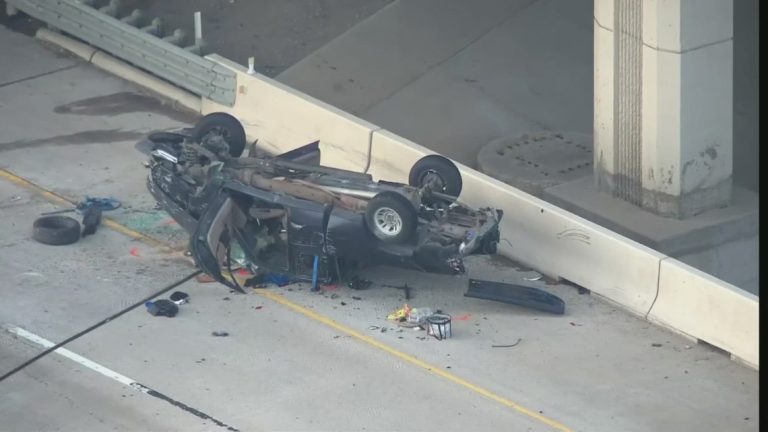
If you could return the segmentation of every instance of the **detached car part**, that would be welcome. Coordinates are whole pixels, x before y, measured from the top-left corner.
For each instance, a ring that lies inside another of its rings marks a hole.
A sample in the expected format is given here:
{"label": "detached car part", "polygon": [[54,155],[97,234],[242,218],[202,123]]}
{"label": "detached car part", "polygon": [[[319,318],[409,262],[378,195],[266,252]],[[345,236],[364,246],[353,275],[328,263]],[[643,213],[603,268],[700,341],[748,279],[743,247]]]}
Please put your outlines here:
{"label": "detached car part", "polygon": [[564,314],[565,306],[563,300],[556,296],[540,289],[524,286],[505,283],[470,279],[468,291],[465,293],[465,297],[470,297],[496,301],[520,306],[560,315]]}
{"label": "detached car part", "polygon": [[318,256],[321,282],[341,277],[341,269],[376,264],[386,264],[431,272],[453,274],[464,272],[462,257],[475,253],[494,254],[500,236],[498,227],[503,211],[490,208],[472,209],[456,201],[463,185],[460,173],[451,160],[439,155],[429,155],[418,161],[410,171],[409,184],[373,180],[369,174],[321,166],[319,142],[315,141],[278,156],[259,156],[255,141],[246,156],[242,156],[246,146],[245,132],[239,121],[226,113],[213,113],[202,118],[194,128],[150,134],[147,141],[136,144],[151,156],[148,188],[163,209],[191,234],[190,250],[200,268],[220,282],[240,290],[231,272],[232,267],[246,263],[307,279],[311,277],[314,260]]}
{"label": "detached car part", "polygon": [[53,245],[66,245],[74,243],[80,239],[81,233],[81,224],[75,219],[67,216],[56,215],[44,216],[34,220],[32,237],[37,241],[44,244]]}

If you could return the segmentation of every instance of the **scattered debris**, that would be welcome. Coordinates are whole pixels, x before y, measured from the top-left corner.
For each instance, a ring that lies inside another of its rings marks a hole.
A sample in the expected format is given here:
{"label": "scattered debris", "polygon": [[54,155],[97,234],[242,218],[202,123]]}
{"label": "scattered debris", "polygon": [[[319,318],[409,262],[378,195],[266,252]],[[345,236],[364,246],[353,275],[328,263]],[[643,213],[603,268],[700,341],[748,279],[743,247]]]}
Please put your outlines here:
{"label": "scattered debris", "polygon": [[563,300],[556,296],[540,289],[525,286],[496,282],[470,279],[468,291],[465,293],[465,297],[471,297],[502,302],[530,308],[560,315],[564,314],[565,308]]}
{"label": "scattered debris", "polygon": [[332,293],[330,297],[331,299],[335,299],[341,297],[338,294],[334,293]]}
{"label": "scattered debris", "polygon": [[433,310],[430,308],[412,308],[409,312],[406,318],[406,323],[410,324],[414,324],[417,326],[419,326],[425,322],[428,317],[434,314]]}
{"label": "scattered debris", "polygon": [[148,312],[149,313],[154,316],[164,316],[172,318],[178,313],[178,306],[173,302],[169,300],[165,299],[162,299],[154,301],[149,301],[144,304]]}
{"label": "scattered debris", "polygon": [[135,246],[131,248],[129,252],[131,256],[138,257],[140,257],[139,251],[138,247],[135,247]]}
{"label": "scattered debris", "polygon": [[518,338],[517,341],[512,344],[500,345],[491,345],[492,348],[507,348],[517,346],[522,340],[522,338]]}
{"label": "scattered debris", "polygon": [[198,283],[210,283],[215,282],[215,278],[214,280],[210,275],[203,273],[201,273],[195,278]]}
{"label": "scattered debris", "polygon": [[437,313],[430,316],[426,319],[427,327],[427,334],[439,340],[450,338],[452,336],[451,321],[451,315]]}
{"label": "scattered debris", "polygon": [[177,305],[181,305],[187,303],[189,300],[189,296],[187,293],[180,291],[175,291],[169,296],[170,300],[176,304]]}
{"label": "scattered debris", "polygon": [[387,332],[388,328],[386,327],[382,327],[380,330],[381,333],[383,333]]}
{"label": "scattered debris", "polygon": [[651,346],[654,347],[661,347],[664,346],[660,343],[652,343]]}
{"label": "scattered debris", "polygon": [[579,286],[578,288],[577,286],[578,292],[578,294],[583,295],[588,294],[591,292],[587,289]]}
{"label": "scattered debris", "polygon": [[263,307],[264,306],[261,305],[253,307],[253,309],[258,310],[262,309]]}
{"label": "scattered debris", "polygon": [[413,323],[406,321],[401,321],[397,324],[401,327],[408,328],[412,328],[415,330],[422,330],[422,327],[423,323]]}
{"label": "scattered debris", "polygon": [[570,322],[570,325],[573,326],[583,326],[583,324],[576,323],[574,322]]}
{"label": "scattered debris", "polygon": [[225,331],[213,331],[211,334],[212,336],[217,337],[225,337],[229,336],[229,333]]}
{"label": "scattered debris", "polygon": [[351,298],[354,300],[362,300],[362,298],[357,296],[352,296]]}
{"label": "scattered debris", "polygon": [[273,284],[279,287],[285,286],[291,283],[290,277],[284,274],[276,273],[264,273],[255,276],[245,281],[245,287],[264,288],[269,284]]}
{"label": "scattered debris", "polygon": [[229,297],[223,297],[222,300],[225,301],[229,301],[232,299]]}
{"label": "scattered debris", "polygon": [[527,281],[536,281],[541,280],[543,276],[540,274],[536,275],[538,276],[528,277],[524,277],[523,279]]}
{"label": "scattered debris", "polygon": [[328,291],[334,291],[338,290],[338,285],[334,284],[330,284],[328,285],[322,285],[319,287],[323,290]]}
{"label": "scattered debris", "polygon": [[102,209],[97,206],[92,206],[87,208],[83,211],[82,226],[83,226],[82,233],[82,237],[89,235],[95,234],[98,225],[100,225],[102,217]]}
{"label": "scattered debris", "polygon": [[406,303],[404,306],[397,309],[393,312],[388,315],[386,319],[396,321],[405,320],[409,313],[411,309]]}
{"label": "scattered debris", "polygon": [[368,289],[372,285],[372,281],[358,277],[359,276],[355,275],[350,278],[347,284],[350,289],[357,290],[363,290]]}
{"label": "scattered debris", "polygon": [[377,330],[381,328],[380,326],[378,326],[372,325],[368,327],[368,330]]}
{"label": "scattered debris", "polygon": [[471,318],[471,314],[468,313],[454,318],[452,319],[459,321],[466,321],[470,319]]}
{"label": "scattered debris", "polygon": [[85,200],[80,202],[76,203],[74,207],[49,212],[41,213],[42,216],[52,215],[73,212],[80,211],[78,212],[83,212],[90,208],[96,207],[102,211],[112,211],[122,206],[121,202],[113,198],[106,198],[88,197],[86,196]]}
{"label": "scattered debris", "polygon": [[17,196],[12,197],[10,200],[10,202],[13,202],[18,201],[22,199],[22,197],[17,195]]}

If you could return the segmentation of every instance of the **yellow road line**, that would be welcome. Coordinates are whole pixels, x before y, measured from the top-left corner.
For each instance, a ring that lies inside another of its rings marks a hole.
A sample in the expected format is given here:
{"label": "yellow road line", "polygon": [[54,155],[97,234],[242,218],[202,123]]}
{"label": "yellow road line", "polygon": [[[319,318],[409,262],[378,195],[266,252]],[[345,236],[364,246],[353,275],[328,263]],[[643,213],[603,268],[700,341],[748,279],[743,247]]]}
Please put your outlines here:
{"label": "yellow road line", "polygon": [[[7,170],[0,168],[0,178],[6,179],[10,182],[34,192],[54,203],[60,205],[72,206],[76,205],[76,201],[46,189],[38,185]],[[174,250],[170,246],[154,238],[125,226],[108,217],[104,217],[102,223],[106,226],[129,237],[143,242],[151,246],[165,249]]]}
{"label": "yellow road line", "polygon": [[[375,339],[337,322],[332,319],[291,301],[281,294],[264,290],[254,290],[257,294],[323,324],[394,356],[408,363],[423,369],[431,373],[497,402],[516,411],[562,432],[571,432],[571,429],[561,423],[494,393],[442,369],[419,359],[414,356],[398,350]],[[58,204],[74,205],[74,201],[46,189],[7,170],[0,168],[0,177],[20,186],[30,189],[49,200]],[[151,246],[173,250],[170,246],[159,240],[124,226],[113,220],[107,218],[103,223],[108,227],[123,234],[146,243]]]}
{"label": "yellow road line", "polygon": [[337,322],[330,318],[304,307],[289,300],[279,293],[256,289],[256,293],[312,319],[388,353],[406,362],[426,370],[445,379],[475,392],[543,423],[557,430],[565,432],[572,430],[555,420],[551,419],[477,385],[446,371],[439,367],[430,364],[404,352],[400,351],[373,338]]}

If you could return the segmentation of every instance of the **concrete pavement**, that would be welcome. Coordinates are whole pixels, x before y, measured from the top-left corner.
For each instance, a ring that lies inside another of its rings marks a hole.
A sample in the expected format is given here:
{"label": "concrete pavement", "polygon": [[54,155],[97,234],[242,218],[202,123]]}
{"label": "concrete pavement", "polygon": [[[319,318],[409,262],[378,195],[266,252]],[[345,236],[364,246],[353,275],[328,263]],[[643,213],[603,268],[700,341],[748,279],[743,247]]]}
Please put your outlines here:
{"label": "concrete pavement", "polygon": [[[660,329],[566,285],[524,280],[535,274],[496,260],[474,259],[469,266],[472,277],[529,284],[557,294],[566,301],[566,316],[550,316],[512,306],[462,297],[467,277],[442,277],[376,267],[363,275],[376,282],[372,289],[356,292],[342,286],[318,296],[299,285],[236,296],[219,285],[191,282],[182,287],[192,298],[175,319],[155,318],[139,308],[71,344],[71,350],[242,430],[390,430],[394,429],[499,430],[577,430],[582,431],[711,430],[753,431],[758,429],[758,374],[707,348]],[[3,134],[0,145],[0,166],[55,192],[75,198],[115,195],[126,207],[111,215],[117,222],[183,249],[185,238],[154,205],[144,187],[143,157],[132,148],[135,140],[149,130],[173,128],[190,121],[129,84],[73,60],[65,65],[39,66],[36,75],[0,87],[0,112]],[[76,244],[63,247],[44,246],[29,239],[30,223],[41,212],[58,207],[5,177],[0,180],[0,209],[5,223],[0,226],[0,275],[5,282],[0,322],[21,327],[57,342],[192,270],[181,254],[169,254],[106,228]],[[162,401],[139,394],[88,369],[52,354],[1,385],[0,417],[8,430],[213,430],[213,426]],[[405,301],[399,291],[381,285],[405,283],[415,288],[411,305],[441,308],[454,316],[454,339],[438,342],[412,330],[399,331],[384,316]],[[0,370],[6,371],[37,351],[31,345],[1,333]],[[22,411],[32,400],[39,406],[33,419]],[[36,51],[34,40],[17,39],[13,42]],[[229,331],[229,338],[211,337],[213,330]],[[520,339],[519,346],[493,349],[492,344],[510,344]],[[6,41],[7,31],[0,27],[0,41]],[[45,62],[54,54],[39,51]]]}

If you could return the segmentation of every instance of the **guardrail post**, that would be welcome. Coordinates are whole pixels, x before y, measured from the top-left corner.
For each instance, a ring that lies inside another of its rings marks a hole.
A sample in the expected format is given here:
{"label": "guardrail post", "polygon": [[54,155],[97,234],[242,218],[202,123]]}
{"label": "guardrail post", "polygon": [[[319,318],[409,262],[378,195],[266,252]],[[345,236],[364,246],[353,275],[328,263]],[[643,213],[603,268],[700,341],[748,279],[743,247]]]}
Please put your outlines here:
{"label": "guardrail post", "polygon": [[202,55],[203,45],[204,43],[202,33],[201,12],[194,12],[194,45],[188,46],[184,48],[186,50],[190,52],[198,55]]}
{"label": "guardrail post", "polygon": [[117,17],[120,7],[121,0],[110,0],[107,6],[102,7],[98,9],[100,12],[112,17]]}
{"label": "guardrail post", "polygon": [[180,46],[183,42],[186,37],[186,33],[181,29],[176,29],[171,35],[163,37],[162,39],[167,42],[175,45]]}
{"label": "guardrail post", "polygon": [[155,17],[149,25],[139,29],[145,32],[151,34],[155,36],[159,36],[161,34],[163,21],[159,17]]}
{"label": "guardrail post", "polygon": [[202,30],[201,13],[202,12],[198,11],[194,13],[194,20],[195,42],[195,46],[201,46],[203,37],[202,34]]}
{"label": "guardrail post", "polygon": [[256,73],[255,70],[255,58],[253,57],[249,57],[248,60],[248,68],[247,73],[251,75],[253,75]]}
{"label": "guardrail post", "polygon": [[138,27],[143,18],[143,14],[141,10],[135,8],[130,15],[120,18],[120,21],[133,26]]}

